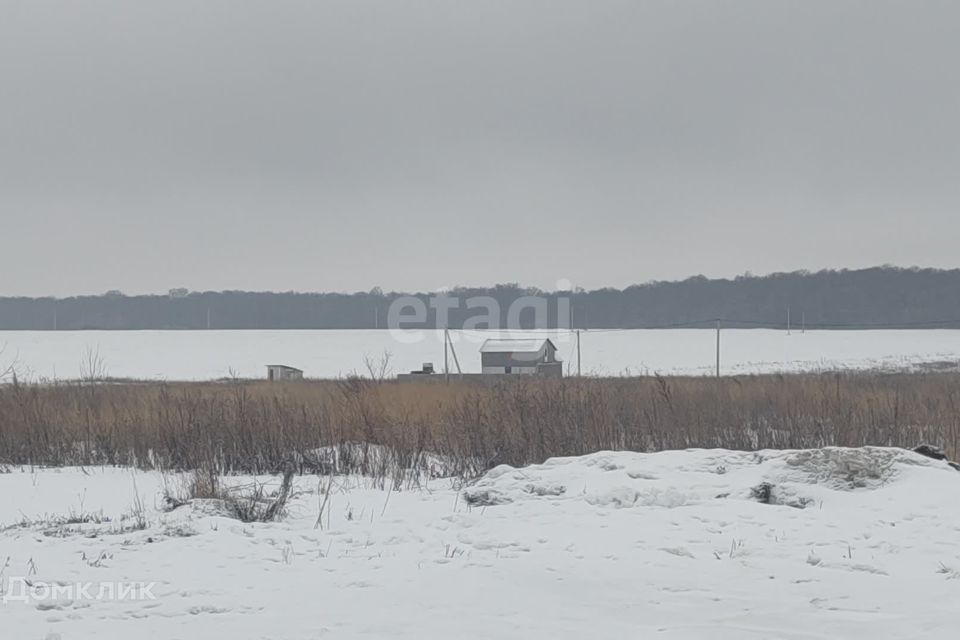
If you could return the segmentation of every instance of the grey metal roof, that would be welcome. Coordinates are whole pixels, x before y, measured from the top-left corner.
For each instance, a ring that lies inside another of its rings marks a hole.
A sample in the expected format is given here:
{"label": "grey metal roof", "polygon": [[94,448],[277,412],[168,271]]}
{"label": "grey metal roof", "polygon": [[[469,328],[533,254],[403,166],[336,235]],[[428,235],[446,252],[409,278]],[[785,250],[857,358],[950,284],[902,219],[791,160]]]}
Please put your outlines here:
{"label": "grey metal roof", "polygon": [[545,338],[492,338],[485,340],[480,349],[480,353],[538,353],[548,342],[555,350],[556,348],[550,340]]}
{"label": "grey metal roof", "polygon": [[280,368],[292,371],[297,371],[302,373],[303,371],[297,368],[288,365],[274,364],[269,364],[265,367],[272,368]]}

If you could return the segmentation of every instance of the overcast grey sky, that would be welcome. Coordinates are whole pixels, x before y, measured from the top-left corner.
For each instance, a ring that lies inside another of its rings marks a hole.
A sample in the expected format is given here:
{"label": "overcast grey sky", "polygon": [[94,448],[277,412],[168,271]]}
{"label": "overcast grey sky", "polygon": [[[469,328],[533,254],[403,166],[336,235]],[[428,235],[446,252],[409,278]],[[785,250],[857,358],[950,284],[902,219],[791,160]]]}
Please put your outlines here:
{"label": "overcast grey sky", "polygon": [[552,288],[560,278],[591,288],[660,279],[881,264],[960,267],[960,81],[960,3],[953,1],[630,1],[272,0],[0,0],[0,295],[162,292],[172,287],[301,290],[429,289],[510,281]]}

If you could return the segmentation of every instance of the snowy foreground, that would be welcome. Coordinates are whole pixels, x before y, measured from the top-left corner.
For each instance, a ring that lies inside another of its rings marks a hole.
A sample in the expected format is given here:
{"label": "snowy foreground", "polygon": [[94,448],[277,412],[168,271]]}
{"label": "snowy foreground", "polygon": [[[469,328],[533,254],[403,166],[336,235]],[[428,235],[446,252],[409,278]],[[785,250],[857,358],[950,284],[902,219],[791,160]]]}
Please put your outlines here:
{"label": "snowy foreground", "polygon": [[[176,478],[121,469],[14,469],[0,476],[0,565],[6,602],[0,605],[0,637],[48,639],[213,638],[315,639],[320,638],[711,638],[870,638],[955,638],[960,587],[960,474],[946,464],[897,449],[827,449],[797,452],[697,450],[648,454],[603,452],[520,469],[499,467],[459,492],[449,480],[433,479],[418,491],[384,492],[363,478],[336,478],[318,528],[323,478],[302,477],[284,520],[269,524],[244,524],[222,515],[213,501],[194,502],[165,513],[161,492]],[[147,527],[138,530],[138,495]]]}
{"label": "snowy foreground", "polygon": [[[388,369],[393,374],[419,369],[424,362],[443,363],[443,335],[434,331],[398,332],[367,330],[316,331],[214,331],[148,331],[0,332],[0,347],[6,346],[0,364],[16,359],[21,379],[74,379],[95,373],[121,378],[177,380],[209,380],[235,375],[252,378],[265,377],[265,364],[286,364],[303,369],[307,377],[327,378],[366,373],[365,357],[377,363],[385,351],[391,353]],[[901,370],[929,366],[956,371],[960,366],[960,330],[879,331],[809,331],[805,333],[757,329],[722,331],[721,370],[725,374],[871,369]],[[670,330],[587,331],[581,334],[582,373],[594,375],[653,374],[712,375],[715,371],[716,335],[714,330],[682,329]],[[479,348],[483,341],[500,333],[450,332],[464,372],[480,372]],[[508,335],[551,337],[569,373],[576,370],[576,344],[573,334],[562,332]],[[93,358],[101,366],[90,366]]]}

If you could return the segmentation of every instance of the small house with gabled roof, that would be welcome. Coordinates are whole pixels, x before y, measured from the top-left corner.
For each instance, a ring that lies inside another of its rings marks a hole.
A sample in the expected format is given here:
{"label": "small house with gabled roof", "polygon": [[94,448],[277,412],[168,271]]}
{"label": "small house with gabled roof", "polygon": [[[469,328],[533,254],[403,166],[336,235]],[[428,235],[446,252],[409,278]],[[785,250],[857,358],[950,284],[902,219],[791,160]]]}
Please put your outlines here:
{"label": "small house with gabled roof", "polygon": [[557,348],[551,340],[546,338],[492,338],[486,340],[480,348],[482,370],[482,374],[505,374],[514,375],[518,374],[539,375],[549,377],[562,377],[562,363],[556,356]]}

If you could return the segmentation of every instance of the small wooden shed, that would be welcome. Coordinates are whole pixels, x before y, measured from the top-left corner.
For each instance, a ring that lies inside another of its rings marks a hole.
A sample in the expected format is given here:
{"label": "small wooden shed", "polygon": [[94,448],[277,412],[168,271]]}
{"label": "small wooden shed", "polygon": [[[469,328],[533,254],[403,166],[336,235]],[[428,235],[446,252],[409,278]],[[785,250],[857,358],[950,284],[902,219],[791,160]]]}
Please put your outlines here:
{"label": "small wooden shed", "polygon": [[299,380],[303,379],[303,371],[294,367],[283,365],[273,364],[267,366],[267,379],[270,381],[282,381]]}

